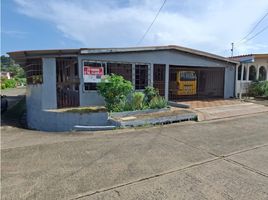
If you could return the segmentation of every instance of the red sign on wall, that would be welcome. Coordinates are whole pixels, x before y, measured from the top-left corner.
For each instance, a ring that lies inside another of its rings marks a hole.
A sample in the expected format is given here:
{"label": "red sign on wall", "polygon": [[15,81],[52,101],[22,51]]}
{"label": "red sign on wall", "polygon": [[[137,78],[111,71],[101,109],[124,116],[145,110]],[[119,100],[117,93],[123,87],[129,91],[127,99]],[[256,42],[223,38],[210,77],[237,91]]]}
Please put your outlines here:
{"label": "red sign on wall", "polygon": [[101,81],[101,79],[104,75],[104,68],[102,67],[98,67],[84,66],[83,70],[83,74],[84,82],[92,83],[96,83]]}
{"label": "red sign on wall", "polygon": [[96,67],[84,66],[84,75],[100,75],[100,76],[104,75],[103,71],[103,67]]}

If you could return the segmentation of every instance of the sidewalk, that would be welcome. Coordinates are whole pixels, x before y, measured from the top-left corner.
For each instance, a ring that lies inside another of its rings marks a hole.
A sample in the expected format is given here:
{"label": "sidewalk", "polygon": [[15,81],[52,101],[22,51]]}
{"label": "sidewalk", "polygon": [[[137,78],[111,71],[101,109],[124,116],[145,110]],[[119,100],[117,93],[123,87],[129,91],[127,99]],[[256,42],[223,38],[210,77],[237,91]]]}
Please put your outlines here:
{"label": "sidewalk", "polygon": [[241,104],[227,105],[210,107],[198,108],[192,109],[197,113],[198,117],[198,121],[202,121],[219,119],[232,117],[249,115],[259,113],[268,112],[268,107],[263,105],[252,103],[239,103]]}

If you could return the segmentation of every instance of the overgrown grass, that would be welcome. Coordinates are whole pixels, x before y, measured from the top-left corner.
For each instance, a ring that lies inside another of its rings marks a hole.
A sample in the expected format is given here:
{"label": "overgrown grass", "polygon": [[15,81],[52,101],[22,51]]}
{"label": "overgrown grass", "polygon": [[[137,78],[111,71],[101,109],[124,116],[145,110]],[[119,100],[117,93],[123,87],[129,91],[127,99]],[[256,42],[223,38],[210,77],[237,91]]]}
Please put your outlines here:
{"label": "overgrown grass", "polygon": [[25,97],[22,99],[15,105],[10,109],[6,111],[6,112],[2,114],[2,118],[5,120],[7,120],[18,121],[18,123],[21,119],[23,115],[26,111],[26,102]]}

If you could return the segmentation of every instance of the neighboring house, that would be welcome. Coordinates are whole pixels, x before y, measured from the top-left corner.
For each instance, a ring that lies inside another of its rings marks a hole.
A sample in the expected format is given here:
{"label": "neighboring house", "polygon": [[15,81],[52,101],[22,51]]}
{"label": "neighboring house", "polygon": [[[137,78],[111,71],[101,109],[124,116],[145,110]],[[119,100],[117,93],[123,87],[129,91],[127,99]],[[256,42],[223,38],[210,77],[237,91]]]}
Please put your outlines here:
{"label": "neighboring house", "polygon": [[232,57],[231,59],[238,61],[241,63],[237,68],[236,84],[237,90],[236,88],[237,94],[237,96],[241,92],[242,94],[247,93],[248,88],[252,81],[261,81],[268,80],[268,54],[252,54],[248,55],[243,55]]}
{"label": "neighboring house", "polygon": [[9,72],[5,72],[1,71],[0,74],[1,78],[11,79],[11,73]]}
{"label": "neighboring house", "polygon": [[[126,79],[132,82],[136,90],[142,90],[147,86],[153,86],[159,89],[160,95],[164,96],[167,100],[178,101],[185,98],[195,99],[200,98],[230,98],[235,97],[235,87],[236,67],[240,63],[224,57],[188,48],[173,45],[171,46],[135,47],[131,48],[98,48],[94,49],[90,48],[74,49],[46,50],[23,51],[11,52],[7,54],[25,69],[27,81],[27,93],[26,97],[28,113],[27,114],[28,120],[33,118],[38,119],[42,118],[42,110],[66,107],[100,105],[104,104],[103,98],[97,94],[96,88],[96,84],[100,79],[102,75],[112,73],[121,75]],[[197,82],[196,95],[178,96],[178,73],[183,71],[193,72]]]}

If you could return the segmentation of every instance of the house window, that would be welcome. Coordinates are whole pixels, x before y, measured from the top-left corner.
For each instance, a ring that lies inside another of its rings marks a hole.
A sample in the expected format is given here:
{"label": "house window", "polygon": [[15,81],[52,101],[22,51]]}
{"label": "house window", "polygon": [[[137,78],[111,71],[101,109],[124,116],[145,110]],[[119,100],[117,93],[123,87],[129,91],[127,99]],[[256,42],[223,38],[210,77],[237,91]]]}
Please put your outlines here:
{"label": "house window", "polygon": [[42,64],[42,60],[41,58],[39,59],[28,59],[24,68],[26,76],[27,82],[27,84],[32,85],[38,84],[42,84],[43,82],[43,73]]}
{"label": "house window", "polygon": [[135,89],[139,90],[140,89],[145,89],[146,86],[148,86],[148,65],[135,65]]}
{"label": "house window", "polygon": [[243,65],[239,65],[238,70],[238,80],[241,80],[242,66]]}
{"label": "house window", "polygon": [[[103,67],[105,70],[105,63],[97,62],[86,61],[85,63],[84,61],[84,66],[99,67]],[[84,90],[87,91],[93,90],[97,90],[97,83],[90,82],[88,83],[84,83]]]}
{"label": "house window", "polygon": [[249,69],[249,80],[254,81],[256,80],[256,70],[255,66],[251,65]]}
{"label": "house window", "polygon": [[125,79],[132,82],[132,64],[116,63],[107,63],[107,73],[108,75],[113,74],[119,75],[123,77]]}
{"label": "house window", "polygon": [[264,66],[261,66],[259,69],[259,80],[262,81],[266,80],[266,70]]}

